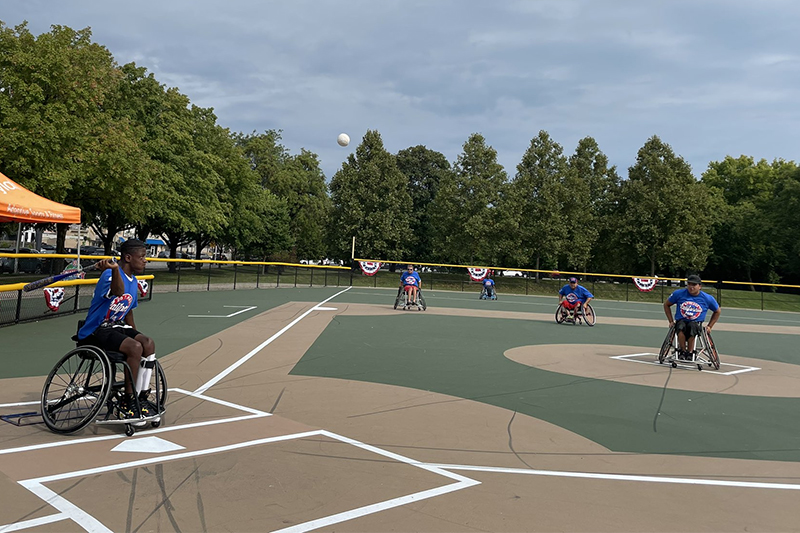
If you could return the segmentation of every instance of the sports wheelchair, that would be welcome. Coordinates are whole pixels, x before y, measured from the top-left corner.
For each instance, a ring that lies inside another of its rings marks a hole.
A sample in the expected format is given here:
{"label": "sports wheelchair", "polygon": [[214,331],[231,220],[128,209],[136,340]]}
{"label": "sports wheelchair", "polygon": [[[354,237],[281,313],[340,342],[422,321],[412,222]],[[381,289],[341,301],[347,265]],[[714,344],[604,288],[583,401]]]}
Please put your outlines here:
{"label": "sports wheelchair", "polygon": [[679,365],[696,365],[698,370],[702,371],[704,366],[712,367],[717,371],[720,367],[720,361],[716,346],[710,334],[705,327],[701,323],[701,334],[695,336],[694,350],[688,353],[688,359],[681,359],[679,350],[678,335],[674,325],[670,327],[667,335],[661,347],[658,357],[658,361],[661,365],[665,362],[669,362],[674,369]]}
{"label": "sports wheelchair", "polygon": [[479,300],[480,299],[486,299],[497,300],[497,294],[495,286],[488,287],[483,285]]}
{"label": "sports wheelchair", "polygon": [[590,327],[595,325],[596,321],[596,315],[591,304],[582,304],[579,308],[570,310],[565,307],[563,303],[559,303],[555,313],[555,320],[558,325],[566,322],[576,325],[582,323]]}
{"label": "sports wheelchair", "polygon": [[[121,408],[125,395],[125,379],[131,377],[131,370],[123,353],[106,351],[92,345],[81,345],[76,336],[72,338],[78,346],[62,357],[48,375],[42,391],[41,406],[43,419],[48,428],[57,433],[73,433],[83,428],[93,421],[98,424],[125,424],[125,435],[133,436],[136,427],[146,426],[148,421],[153,428],[159,427],[166,410],[167,382],[162,368],[158,361],[146,362],[146,366],[153,369],[150,386],[146,391],[134,391],[137,412],[141,413],[141,406],[147,402],[156,408],[156,413],[138,418],[122,418]],[[78,330],[82,327],[84,321],[79,321]]]}
{"label": "sports wheelchair", "polygon": [[402,286],[398,288],[398,292],[394,304],[394,309],[396,309],[400,306],[404,310],[412,308],[410,307],[415,307],[419,310],[425,311],[427,308],[426,302],[422,294],[422,289],[418,287],[417,296],[417,303],[415,304],[409,303],[408,298],[408,294]]}

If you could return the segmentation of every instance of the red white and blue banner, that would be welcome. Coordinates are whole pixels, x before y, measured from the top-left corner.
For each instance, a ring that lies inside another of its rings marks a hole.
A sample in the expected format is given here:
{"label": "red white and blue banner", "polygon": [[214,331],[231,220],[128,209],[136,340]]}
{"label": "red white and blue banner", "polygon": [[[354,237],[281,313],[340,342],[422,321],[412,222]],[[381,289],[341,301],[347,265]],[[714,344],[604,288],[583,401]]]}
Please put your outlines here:
{"label": "red white and blue banner", "polygon": [[60,305],[64,299],[65,293],[64,288],[60,287],[54,288],[44,288],[43,290],[46,303],[47,307],[52,311],[55,312],[59,309]]}
{"label": "red white and blue banner", "polygon": [[377,273],[381,266],[381,262],[359,261],[360,268],[364,274],[368,276],[372,276]]}
{"label": "red white and blue banner", "polygon": [[657,283],[658,279],[657,277],[653,278],[635,278],[634,276],[633,281],[639,291],[643,292],[647,292],[652,291],[655,287]]}
{"label": "red white and blue banner", "polygon": [[471,268],[467,267],[471,280],[476,281],[480,281],[484,279],[489,273],[489,269],[485,268]]}
{"label": "red white and blue banner", "polygon": [[143,280],[139,280],[137,279],[139,291],[141,297],[146,297],[148,293],[149,287],[147,281]]}

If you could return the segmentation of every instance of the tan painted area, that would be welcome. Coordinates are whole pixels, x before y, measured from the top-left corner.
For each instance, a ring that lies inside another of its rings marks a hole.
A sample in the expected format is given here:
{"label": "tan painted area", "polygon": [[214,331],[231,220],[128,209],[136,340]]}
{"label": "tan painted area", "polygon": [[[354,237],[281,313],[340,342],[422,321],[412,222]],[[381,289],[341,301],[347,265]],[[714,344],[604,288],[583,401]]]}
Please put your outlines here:
{"label": "tan painted area", "polygon": [[[483,403],[419,390],[354,381],[288,375],[291,369],[336,315],[402,314],[388,307],[330,303],[337,311],[315,311],[208,391],[209,396],[271,413],[275,416],[165,432],[143,431],[136,436],[157,436],[186,448],[162,457],[321,428],[419,462],[562,471],[794,483],[800,478],[800,464],[775,462],[615,453],[587,439],[546,422]],[[41,514],[43,502],[15,484],[15,480],[103,466],[109,471],[52,482],[47,485],[113,530],[263,531],[287,527],[406,495],[452,484],[453,480],[325,436],[313,436],[136,467],[114,469],[114,465],[155,456],[151,454],[112,452],[125,437],[108,440],[0,455],[0,499],[15,502],[2,516],[5,524]],[[321,531],[586,531],[797,531],[797,491],[764,490],[455,471],[482,484],[326,527]],[[292,303],[259,315],[163,358],[170,385],[191,391],[198,388],[311,307],[309,303]],[[652,379],[655,386],[663,386],[666,370],[608,359],[608,353],[632,347],[568,347],[561,359],[526,347],[509,351],[508,356],[550,370],[579,375],[577,360],[585,359],[593,377],[618,380]],[[164,427],[222,420],[247,413],[171,392]],[[0,449],[117,434],[117,428],[91,426],[75,437],[55,435],[39,426],[17,428],[6,425],[0,431]],[[0,404],[22,397],[38,398],[42,379],[18,379],[0,392]],[[38,528],[43,531],[79,531],[71,521]],[[449,309],[429,309],[426,313],[459,316],[488,316]],[[553,319],[542,314],[511,313],[506,318]],[[697,378],[725,378],[686,371],[686,380]]]}
{"label": "tan painted area", "polygon": [[[721,367],[719,371],[708,370],[698,371],[696,366],[684,365],[672,370],[669,364],[642,364],[657,362],[657,355],[644,355],[625,360],[611,359],[616,356],[647,353],[652,354],[656,351],[651,347],[600,345],[535,345],[517,347],[505,352],[506,357],[521,364],[564,374],[656,387],[703,392],[753,396],[785,397],[800,398],[800,366],[776,362],[720,354]],[[724,373],[745,370],[741,367],[758,368],[756,370],[730,375]]]}

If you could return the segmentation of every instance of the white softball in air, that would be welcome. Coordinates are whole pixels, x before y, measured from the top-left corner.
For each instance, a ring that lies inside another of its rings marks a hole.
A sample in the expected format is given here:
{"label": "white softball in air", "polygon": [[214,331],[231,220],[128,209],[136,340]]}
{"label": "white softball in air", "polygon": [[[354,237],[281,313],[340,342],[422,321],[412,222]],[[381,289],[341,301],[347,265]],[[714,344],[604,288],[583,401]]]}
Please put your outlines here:
{"label": "white softball in air", "polygon": [[340,146],[344,147],[348,146],[348,145],[350,141],[350,137],[345,133],[342,133],[338,135],[337,142]]}

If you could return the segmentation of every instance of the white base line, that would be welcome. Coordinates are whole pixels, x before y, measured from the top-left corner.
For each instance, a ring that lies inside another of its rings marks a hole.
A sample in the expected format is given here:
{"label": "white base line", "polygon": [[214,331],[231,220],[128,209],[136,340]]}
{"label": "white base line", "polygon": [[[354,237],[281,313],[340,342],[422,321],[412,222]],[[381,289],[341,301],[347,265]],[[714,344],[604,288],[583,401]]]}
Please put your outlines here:
{"label": "white base line", "polygon": [[[257,308],[257,306],[250,306],[241,310],[228,315],[188,315],[188,317],[193,318],[229,318],[248,311]],[[243,307],[241,306],[224,306],[222,307],[230,308],[235,307],[233,308]]]}
{"label": "white base line", "polygon": [[0,533],[6,533],[14,531],[18,531],[43,525],[48,524],[67,519],[70,517],[63,513],[56,514],[6,525],[0,525]]}
{"label": "white base line", "polygon": [[[205,421],[174,426],[161,427],[157,429],[147,429],[148,435],[180,430],[260,418],[273,415],[258,410],[202,395],[188,392],[178,388],[170,388],[169,392],[178,392],[247,412],[252,414],[236,417]],[[41,449],[52,448],[76,444],[128,438],[122,434],[107,435],[52,442],[5,449],[0,449],[0,455],[9,454]]]}
{"label": "white base line", "polygon": [[[709,374],[728,376],[761,370],[761,367],[756,367],[726,363],[720,363],[720,367],[726,366],[742,368],[738,370],[726,372],[722,372],[715,370],[707,369],[703,371]],[[632,354],[615,356],[610,356],[611,359],[615,359],[625,361],[643,364],[663,366],[667,366],[667,363],[658,363],[658,361],[644,361],[630,358],[642,356],[652,356],[656,357],[659,354],[649,353]],[[697,364],[690,361],[676,361],[678,367],[695,369]]]}
{"label": "white base line", "polygon": [[708,479],[685,478],[656,476],[630,475],[559,471],[552,471],[480,466],[441,464],[429,464],[428,466],[449,470],[458,470],[467,471],[530,475],[556,477],[640,482],[714,486],[740,488],[747,488],[781,490],[800,490],[800,484],[753,482],[744,482]]}
{"label": "white base line", "polygon": [[16,403],[0,404],[0,408],[14,407],[32,405],[41,405],[41,401],[39,400],[40,401],[18,402]]}
{"label": "white base line", "polygon": [[322,301],[306,311],[268,339],[258,346],[203,385],[194,391],[197,393],[202,394],[227,376],[262,350],[300,321],[311,313],[315,311],[317,307],[321,306],[341,294],[348,291],[352,287],[347,288]]}

